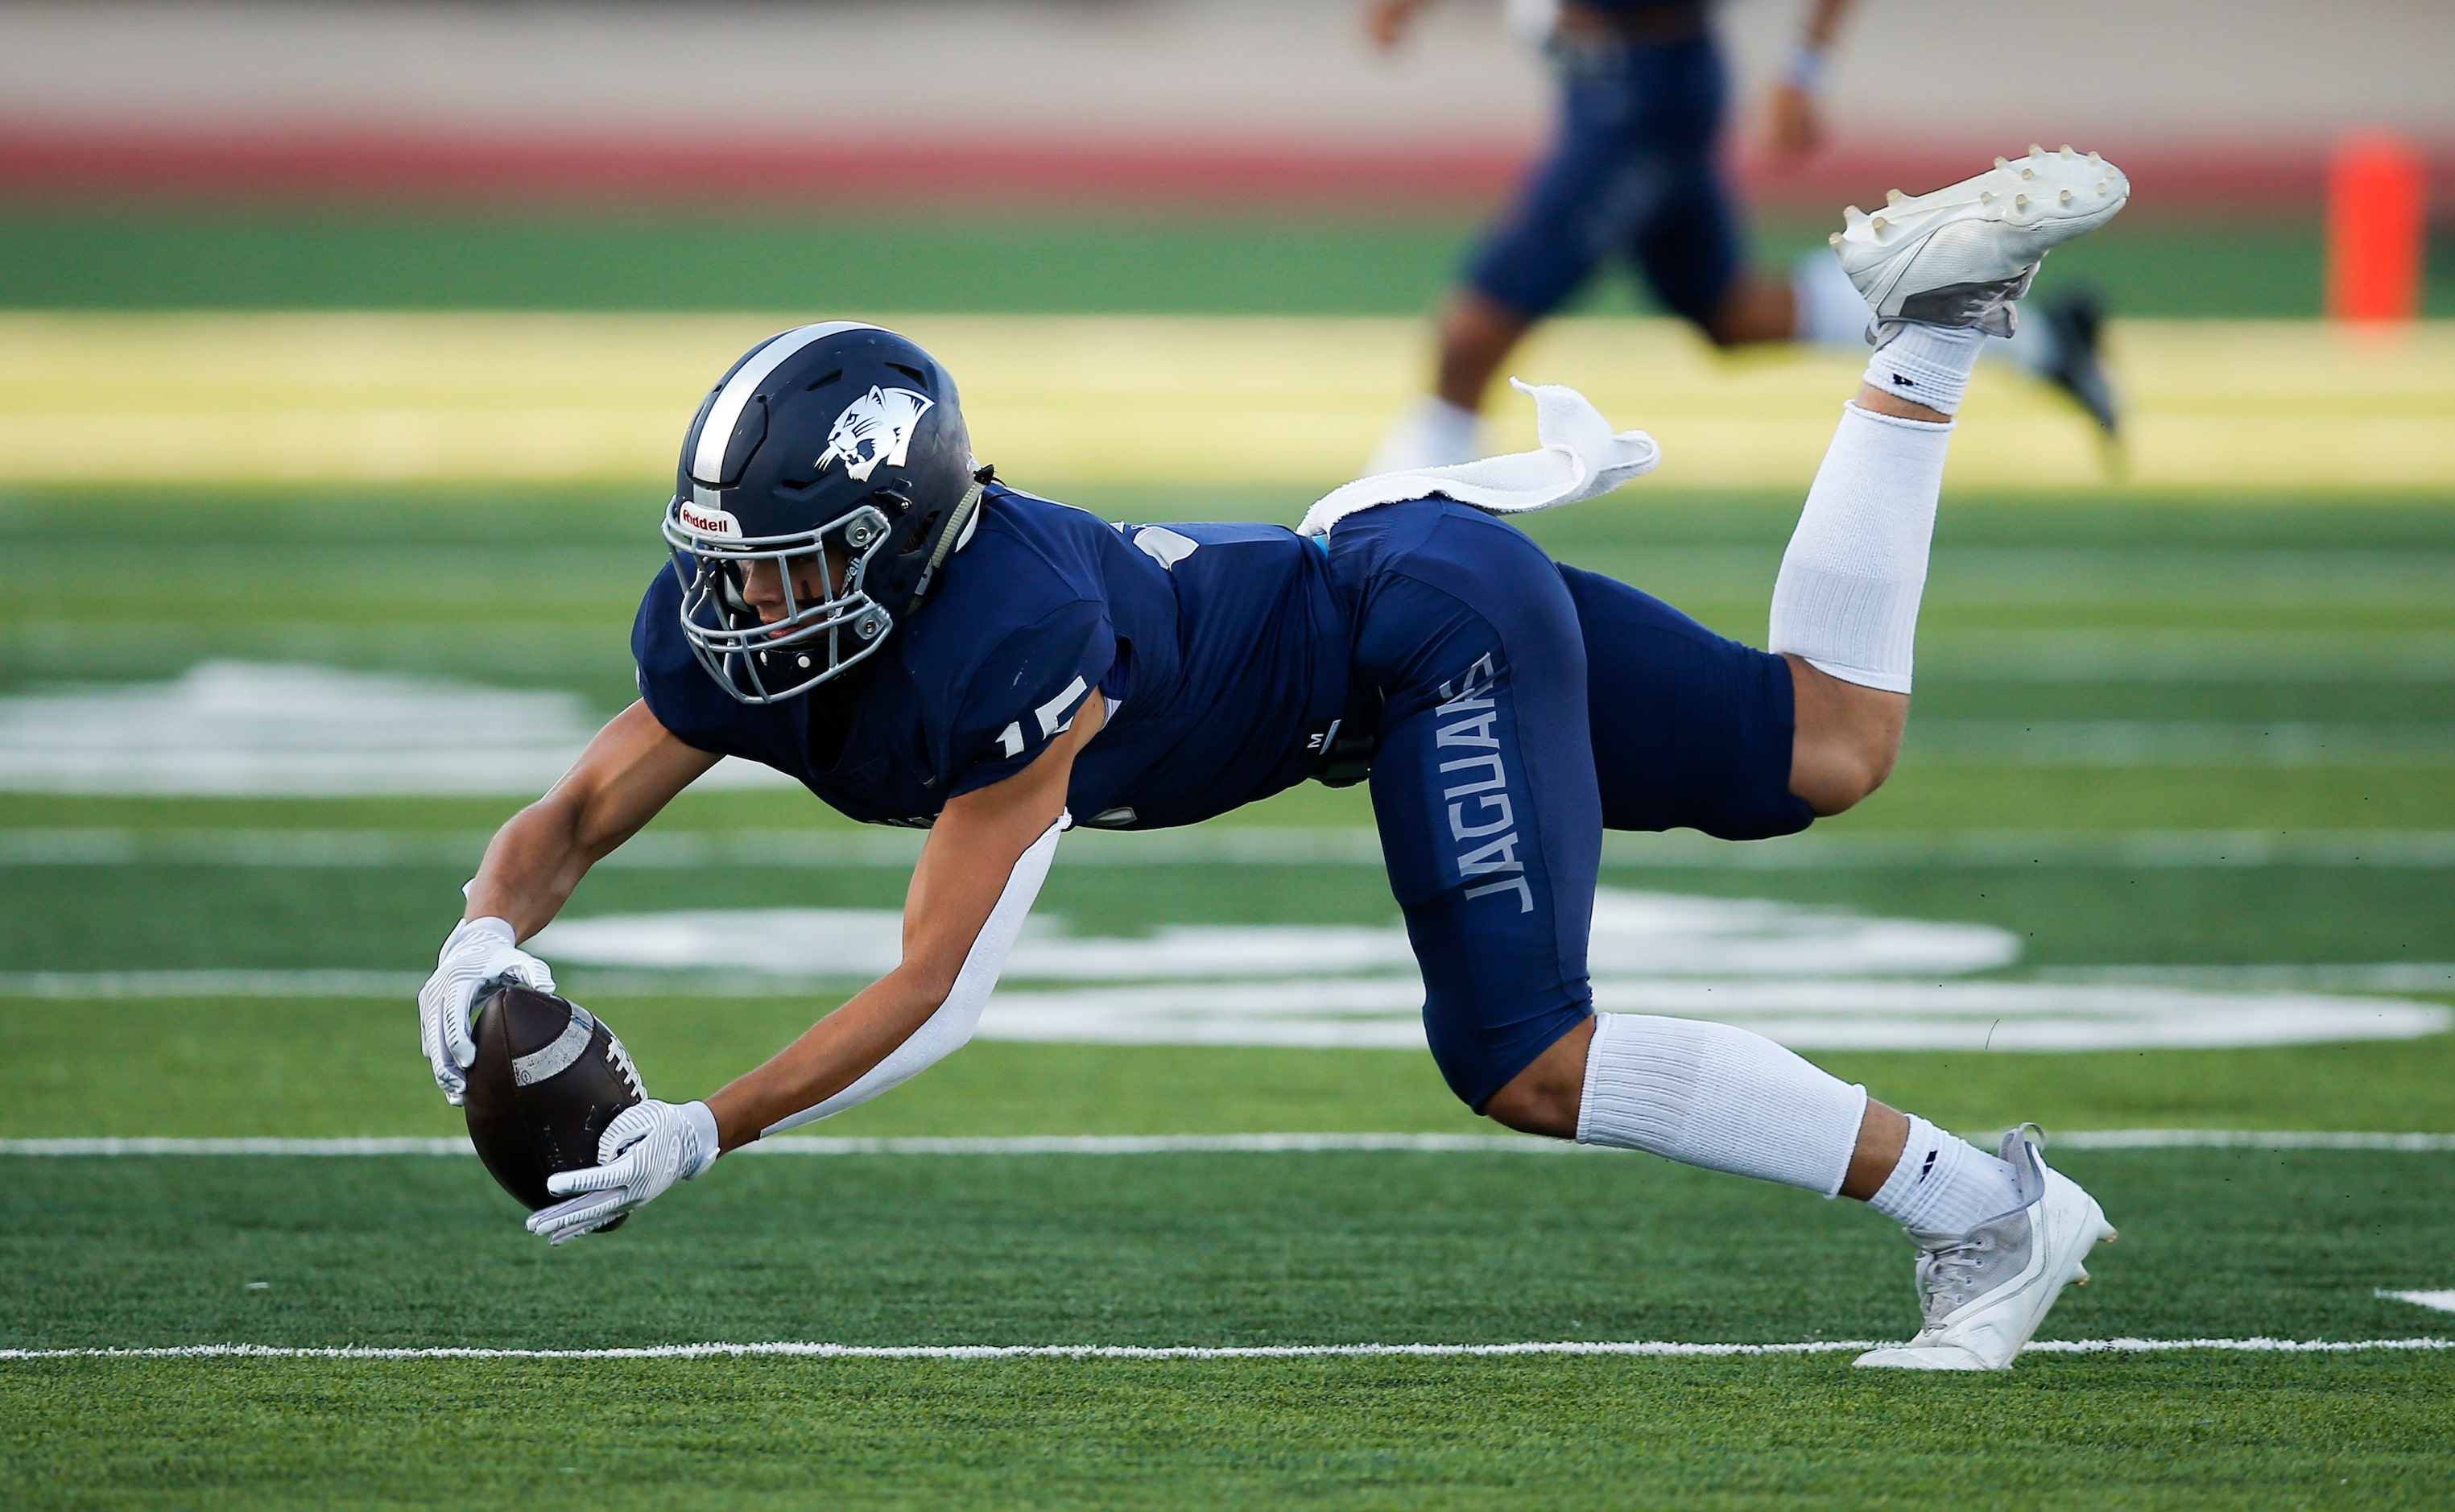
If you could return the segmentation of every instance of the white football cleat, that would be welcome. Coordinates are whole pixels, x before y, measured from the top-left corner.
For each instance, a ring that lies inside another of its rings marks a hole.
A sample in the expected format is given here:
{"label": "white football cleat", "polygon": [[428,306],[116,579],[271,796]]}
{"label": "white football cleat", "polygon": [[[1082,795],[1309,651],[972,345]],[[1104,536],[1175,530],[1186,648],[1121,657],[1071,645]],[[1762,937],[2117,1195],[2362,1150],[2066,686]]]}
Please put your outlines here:
{"label": "white football cleat", "polygon": [[1829,238],[1846,272],[1872,308],[1878,323],[1902,321],[1978,328],[1995,335],[2010,335],[2016,320],[2011,306],[2026,292],[2045,252],[2103,224],[2122,208],[2130,192],[2125,174],[2093,151],[2084,155],[2066,146],[2052,153],[2033,145],[2027,157],[1997,161],[1993,171],[1915,198],[1893,190],[1884,209],[1871,215],[1853,205],[1844,211],[1845,229]]}
{"label": "white football cleat", "polygon": [[2066,1284],[2084,1284],[2088,1278],[2082,1262],[2094,1244],[2117,1237],[2099,1205],[2084,1190],[2042,1162],[2036,1125],[2024,1125],[2004,1136],[1999,1155],[2013,1169],[2023,1205],[1958,1235],[1906,1231],[1920,1250],[1916,1276],[1926,1325],[1909,1343],[1868,1351],[1855,1361],[1856,1366],[1958,1371],[2009,1369]]}

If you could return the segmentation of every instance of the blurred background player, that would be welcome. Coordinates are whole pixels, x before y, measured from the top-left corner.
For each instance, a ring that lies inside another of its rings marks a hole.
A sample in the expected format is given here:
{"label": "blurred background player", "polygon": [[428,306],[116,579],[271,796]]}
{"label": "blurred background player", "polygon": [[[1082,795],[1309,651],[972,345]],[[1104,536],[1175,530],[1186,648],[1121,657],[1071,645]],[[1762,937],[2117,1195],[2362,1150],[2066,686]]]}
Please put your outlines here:
{"label": "blurred background player", "polygon": [[[1483,398],[1506,357],[1532,327],[1570,300],[1607,258],[1631,258],[1660,304],[1725,349],[1789,341],[1856,350],[1867,344],[1865,305],[1832,256],[1820,250],[1801,257],[1788,277],[1747,265],[1739,209],[1724,162],[1729,72],[1702,0],[1510,0],[1520,30],[1537,37],[1559,83],[1559,127],[1546,154],[1524,177],[1515,203],[1484,240],[1440,313],[1433,388],[1394,421],[1367,469],[1373,474],[1467,462],[1486,454],[1479,424]],[[2112,438],[2119,413],[2098,353],[2103,311],[2095,295],[2080,292],[2041,305],[2002,352],[2078,401]],[[1825,132],[1816,96],[1827,58],[1853,0],[1812,0],[1800,39],[1769,99],[1769,151],[1777,163],[1797,163],[1822,144]],[[1381,50],[1395,50],[1429,0],[1368,0],[1366,29]]]}

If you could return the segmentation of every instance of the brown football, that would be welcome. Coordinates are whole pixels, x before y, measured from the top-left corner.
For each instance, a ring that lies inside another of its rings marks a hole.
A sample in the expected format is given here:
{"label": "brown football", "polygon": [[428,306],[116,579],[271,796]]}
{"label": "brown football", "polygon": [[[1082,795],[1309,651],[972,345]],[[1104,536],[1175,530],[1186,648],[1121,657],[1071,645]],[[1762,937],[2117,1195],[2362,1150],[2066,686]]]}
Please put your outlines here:
{"label": "brown football", "polygon": [[639,1079],[618,1037],[586,1010],[558,996],[507,984],[489,994],[479,1004],[474,1029],[477,1058],[467,1073],[463,1105],[470,1138],[486,1168],[506,1191],[534,1211],[558,1201],[545,1184],[552,1174],[598,1164],[599,1136],[619,1113],[643,1099]]}

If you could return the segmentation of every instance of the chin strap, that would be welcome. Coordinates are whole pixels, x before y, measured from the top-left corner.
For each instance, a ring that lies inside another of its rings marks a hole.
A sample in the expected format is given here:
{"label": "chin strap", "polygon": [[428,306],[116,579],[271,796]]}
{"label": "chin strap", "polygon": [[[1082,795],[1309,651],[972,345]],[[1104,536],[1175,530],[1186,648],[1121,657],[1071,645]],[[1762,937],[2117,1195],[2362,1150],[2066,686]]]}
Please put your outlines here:
{"label": "chin strap", "polygon": [[968,542],[977,525],[977,511],[987,483],[994,478],[993,469],[985,466],[977,471],[968,489],[940,531],[938,542],[912,594],[911,604],[916,606],[925,598],[940,569],[947,558]]}
{"label": "chin strap", "polygon": [[762,1139],[848,1109],[902,1084],[964,1045],[972,1037],[1007,956],[1052,863],[1060,834],[1071,826],[1070,815],[1063,814],[1018,859],[995,906],[971,946],[954,984],[942,1006],[906,1039],[851,1085],[814,1107],[790,1116],[761,1130]]}

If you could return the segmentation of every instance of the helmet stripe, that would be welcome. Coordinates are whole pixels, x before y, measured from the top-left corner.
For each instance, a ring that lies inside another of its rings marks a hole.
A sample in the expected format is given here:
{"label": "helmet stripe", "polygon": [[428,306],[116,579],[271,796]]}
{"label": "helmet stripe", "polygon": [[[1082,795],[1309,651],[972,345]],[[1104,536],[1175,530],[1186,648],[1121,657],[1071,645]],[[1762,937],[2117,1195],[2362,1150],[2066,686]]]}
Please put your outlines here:
{"label": "helmet stripe", "polygon": [[850,330],[880,329],[863,322],[837,321],[808,325],[778,334],[753,353],[723,385],[700,430],[689,471],[694,481],[710,487],[723,475],[724,452],[743,411],[758,386],[791,357],[817,340]]}

